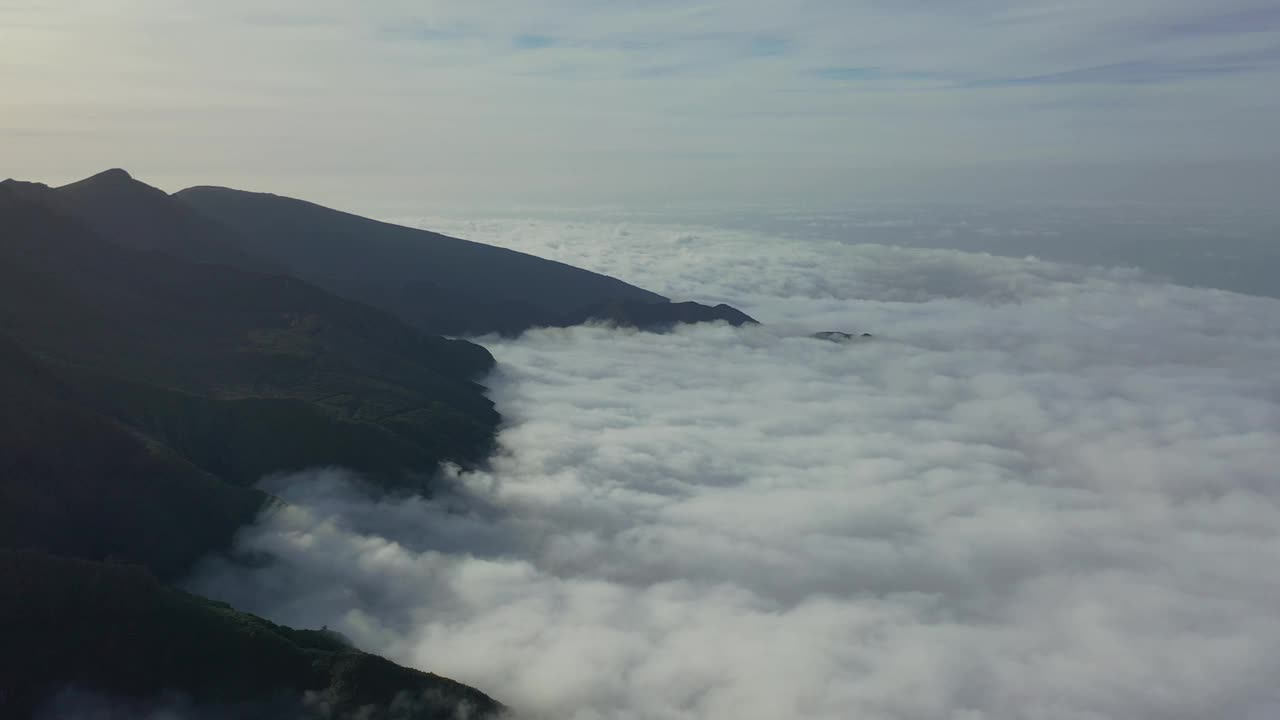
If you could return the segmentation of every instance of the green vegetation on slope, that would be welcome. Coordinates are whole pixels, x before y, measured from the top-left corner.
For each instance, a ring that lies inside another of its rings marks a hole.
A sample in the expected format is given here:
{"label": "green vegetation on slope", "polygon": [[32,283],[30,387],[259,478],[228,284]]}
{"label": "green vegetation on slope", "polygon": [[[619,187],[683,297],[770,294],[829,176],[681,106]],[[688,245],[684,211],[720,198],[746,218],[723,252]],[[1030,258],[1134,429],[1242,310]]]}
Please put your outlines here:
{"label": "green vegetation on slope", "polygon": [[0,198],[0,330],[38,357],[64,368],[67,381],[81,385],[83,400],[164,444],[206,470],[244,484],[267,472],[338,462],[394,485],[430,472],[444,459],[468,464],[482,460],[491,449],[498,416],[474,379],[492,367],[492,358],[483,348],[466,342],[428,336],[371,307],[343,299],[295,279],[179,260],[163,254],[122,249],[45,203],[29,200],[49,195],[49,188],[7,183]]}
{"label": "green vegetation on slope", "polygon": [[144,700],[163,691],[178,692],[204,708],[227,708],[229,716],[241,718],[319,717],[360,717],[369,720],[426,720],[497,715],[502,706],[478,691],[437,676],[404,668],[350,648],[332,633],[292,630],[220,604],[164,586],[140,568],[0,550],[0,635],[5,641],[0,657],[0,717],[27,717],[60,690],[70,687],[123,700]]}
{"label": "green vegetation on slope", "polygon": [[202,471],[167,448],[145,440],[118,423],[77,403],[74,393],[47,368],[12,343],[0,338],[0,449],[0,548],[30,548],[92,559],[116,558],[143,564],[162,576],[174,577],[207,552],[228,546],[237,528],[252,521],[269,497],[255,490],[230,485]]}
{"label": "green vegetation on slope", "polygon": [[185,254],[129,249],[108,239],[157,213],[153,236],[137,244],[165,246],[164,233],[185,231],[164,208],[169,196],[144,193],[137,207],[122,208],[99,229],[92,213],[70,213],[47,186],[0,182],[0,441],[0,717],[23,718],[67,687],[127,703],[114,717],[132,717],[128,704],[175,693],[218,717],[453,718],[468,707],[476,718],[493,713],[499,706],[478,691],[353,650],[326,633],[291,630],[160,584],[185,572],[202,555],[228,547],[236,531],[274,500],[250,486],[264,474],[330,464],[348,466],[390,486],[425,489],[424,482],[442,461],[479,462],[489,453],[499,416],[474,380],[492,368],[492,357],[478,345],[423,334],[380,310],[335,296],[296,279],[181,259]]}

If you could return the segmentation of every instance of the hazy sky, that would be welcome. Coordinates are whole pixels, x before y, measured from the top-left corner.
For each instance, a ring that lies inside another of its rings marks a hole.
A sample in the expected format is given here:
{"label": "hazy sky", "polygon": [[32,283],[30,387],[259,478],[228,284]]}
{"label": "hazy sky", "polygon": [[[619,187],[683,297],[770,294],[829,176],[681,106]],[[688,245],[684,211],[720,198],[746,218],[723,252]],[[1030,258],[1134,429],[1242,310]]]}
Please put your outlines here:
{"label": "hazy sky", "polygon": [[60,183],[115,165],[169,189],[202,182],[239,185],[301,195],[369,211],[416,210],[435,202],[755,201],[779,198],[1002,196],[1133,200],[1261,199],[1280,182],[1280,7],[1272,0],[788,0],[471,0],[287,0],[280,2],[165,0],[0,0],[0,174]]}

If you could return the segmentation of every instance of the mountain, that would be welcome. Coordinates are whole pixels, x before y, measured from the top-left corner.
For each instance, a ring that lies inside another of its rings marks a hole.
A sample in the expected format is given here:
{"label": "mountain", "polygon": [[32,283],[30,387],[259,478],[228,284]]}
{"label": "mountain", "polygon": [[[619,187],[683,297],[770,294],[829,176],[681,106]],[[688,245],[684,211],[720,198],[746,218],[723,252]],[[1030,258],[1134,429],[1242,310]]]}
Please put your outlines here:
{"label": "mountain", "polygon": [[163,252],[175,257],[203,263],[218,263],[263,272],[281,272],[283,267],[254,254],[239,235],[230,229],[192,210],[163,191],[135,180],[125,170],[113,169],[53,190],[41,184],[29,183],[28,199],[44,203],[53,210],[70,216],[122,247]]}
{"label": "mountain", "polygon": [[0,548],[29,548],[96,560],[115,558],[144,565],[164,577],[175,577],[208,551],[228,547],[235,532],[268,504],[270,498],[258,491],[222,482],[158,443],[153,442],[81,402],[78,394],[45,365],[10,341],[0,338],[0,463]]}
{"label": "mountain", "polygon": [[838,331],[825,331],[810,334],[809,337],[836,343],[847,343],[859,340],[866,340],[874,337],[869,333],[863,333],[856,335],[850,333]]}
{"label": "mountain", "polygon": [[[691,303],[664,312],[642,306],[668,304],[665,297],[606,276],[518,252],[364,218],[295,199],[216,187],[194,187],[172,195],[134,179],[125,170],[115,169],[54,189],[41,184],[4,181],[10,190],[80,224],[123,248],[157,252],[196,263],[218,264],[260,274],[288,274],[336,294],[385,310],[419,329],[443,335],[517,334],[531,328],[610,320],[601,314],[612,314],[616,323],[628,325],[627,317],[672,317],[671,323],[745,319],[743,314]],[[655,329],[669,326],[664,322],[654,322]]]}
{"label": "mountain", "polygon": [[291,274],[341,295],[367,302],[431,332],[449,335],[473,335],[494,332],[511,334],[542,325],[556,325],[562,316],[608,302],[665,303],[667,298],[606,276],[510,250],[372,220],[295,199],[214,187],[196,187],[176,193],[175,198],[210,218],[241,233],[256,253],[285,267]]}
{"label": "mountain", "polygon": [[[298,279],[186,259],[188,245],[127,247],[84,212],[71,210],[59,191],[35,183],[0,182],[0,444],[0,713],[0,717],[28,717],[54,693],[67,688],[110,698],[112,718],[150,714],[135,710],[168,693],[178,693],[200,711],[226,717],[431,718],[493,715],[499,706],[478,691],[353,650],[324,633],[290,630],[165,586],[205,554],[227,548],[237,530],[278,501],[251,487],[263,474],[331,464],[349,466],[390,487],[429,492],[431,475],[441,462],[478,463],[488,457],[499,418],[477,381],[493,366],[492,356],[478,345],[425,334],[382,311],[332,294]],[[48,717],[102,713],[87,712],[55,706]]]}
{"label": "mountain", "polygon": [[473,464],[487,457],[499,418],[475,379],[487,372],[494,362],[486,350],[470,343],[429,336],[372,307],[338,297],[296,279],[186,261],[161,253],[122,248],[44,200],[55,190],[5,182],[0,191],[0,332],[43,360],[57,366],[91,404],[184,455],[187,460],[236,482],[255,482],[263,473],[338,463],[398,482],[433,470],[441,460]]}
{"label": "mountain", "polygon": [[562,318],[558,324],[565,327],[592,322],[639,329],[654,332],[665,332],[680,324],[691,324],[711,322],[725,322],[734,327],[759,323],[755,319],[726,304],[711,306],[693,302],[655,304],[623,301],[615,301],[585,308]]}
{"label": "mountain", "polygon": [[364,720],[435,720],[496,717],[503,707],[481,692],[442,677],[401,667],[350,647],[337,633],[291,629],[163,585],[141,568],[54,557],[43,553],[0,551],[0,636],[5,640],[0,656],[0,717],[25,718],[39,711],[45,717],[216,717],[276,720],[283,718],[360,718]]}

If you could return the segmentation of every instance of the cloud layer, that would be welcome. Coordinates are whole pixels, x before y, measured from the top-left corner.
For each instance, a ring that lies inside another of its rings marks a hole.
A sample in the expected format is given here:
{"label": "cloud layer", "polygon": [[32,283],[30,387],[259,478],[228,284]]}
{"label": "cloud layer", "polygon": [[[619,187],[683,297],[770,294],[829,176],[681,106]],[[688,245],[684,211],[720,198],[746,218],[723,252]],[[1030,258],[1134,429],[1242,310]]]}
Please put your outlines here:
{"label": "cloud layer", "polygon": [[[459,215],[394,218],[394,222],[503,246],[612,274],[678,298],[692,297],[750,304],[759,284],[777,276],[784,284],[760,288],[766,296],[761,310],[778,318],[776,296],[841,299],[865,297],[900,300],[922,299],[940,292],[966,293],[971,298],[999,299],[1050,282],[1085,281],[1064,265],[1036,265],[950,253],[902,255],[898,248],[957,250],[1023,259],[1034,258],[1109,268],[1131,268],[1181,284],[1280,298],[1280,247],[1274,242],[1280,223],[1272,211],[1248,213],[1202,205],[1119,205],[1079,207],[883,204],[863,202],[838,209],[802,209],[774,203],[736,210],[679,205],[660,212],[599,208],[591,211],[542,208],[509,210],[506,217],[477,220]],[[954,286],[987,275],[986,288]],[[814,308],[797,308],[791,313],[811,319]],[[761,272],[765,264],[780,272]],[[848,245],[872,246],[849,251]],[[653,253],[655,241],[664,251]]]}
{"label": "cloud layer", "polygon": [[[953,252],[849,246],[809,249],[740,233],[631,227],[608,261],[634,281],[667,280],[658,289],[738,302],[773,323],[758,328],[696,327],[662,337],[598,327],[533,332],[516,341],[490,341],[501,368],[488,382],[508,423],[489,471],[451,474],[453,490],[433,500],[373,497],[339,469],[271,479],[268,486],[293,504],[244,534],[241,548],[278,558],[265,570],[210,562],[193,587],[283,622],[338,628],[363,648],[476,685],[533,718],[831,718],[906,719],[1265,718],[1280,714],[1280,610],[1280,492],[1274,477],[1280,462],[1280,308],[1277,301],[1155,283],[1134,274]],[[803,337],[824,329],[874,332],[875,339],[841,345]],[[586,257],[572,226],[561,226],[562,254]]]}

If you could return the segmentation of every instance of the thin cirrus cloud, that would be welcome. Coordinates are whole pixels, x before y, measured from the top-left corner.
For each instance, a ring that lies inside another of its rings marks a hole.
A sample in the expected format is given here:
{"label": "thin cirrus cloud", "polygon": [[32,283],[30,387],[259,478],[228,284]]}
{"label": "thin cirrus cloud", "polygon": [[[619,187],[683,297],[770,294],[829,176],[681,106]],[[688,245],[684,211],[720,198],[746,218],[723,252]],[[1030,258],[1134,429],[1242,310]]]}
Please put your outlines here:
{"label": "thin cirrus cloud", "polygon": [[1260,50],[1207,56],[1195,60],[1135,61],[1080,68],[1035,76],[994,79],[970,83],[974,87],[983,87],[1090,84],[1137,85],[1155,83],[1174,83],[1191,79],[1225,75],[1266,72],[1280,65],[1280,45]]}
{"label": "thin cirrus cloud", "polygon": [[549,48],[558,45],[560,41],[557,38],[545,35],[519,35],[513,38],[513,44],[519,49],[534,50]]}
{"label": "thin cirrus cloud", "polygon": [[[1096,166],[1098,175],[1143,172],[1156,187],[1173,182],[1227,196],[1256,191],[1253,170],[1231,185],[1169,170],[1171,165],[1211,164],[1229,171],[1272,161],[1256,152],[1269,142],[1280,101],[1265,90],[1280,81],[1275,10],[1242,0],[1213,4],[1148,0],[1013,3],[749,2],[614,3],[597,0],[555,0],[540,3],[370,2],[209,3],[132,0],[82,5],[36,1],[2,4],[0,146],[14,174],[47,181],[71,180],[107,166],[125,166],[166,186],[213,182],[289,192],[332,202],[352,198],[357,209],[414,211],[413,198],[542,197],[557,200],[684,198],[840,197],[846,192],[911,193],[921,178],[980,173],[995,193],[1048,191],[1033,181],[1081,165]],[[35,142],[10,130],[46,128],[48,139]],[[1081,193],[1107,183],[1073,183]],[[1116,183],[1096,191],[1114,198]]]}
{"label": "thin cirrus cloud", "polygon": [[1260,6],[1234,10],[1229,9],[1211,13],[1189,20],[1174,22],[1158,28],[1159,31],[1174,35],[1189,36],[1223,34],[1272,33],[1280,29],[1280,8],[1272,6]]}

